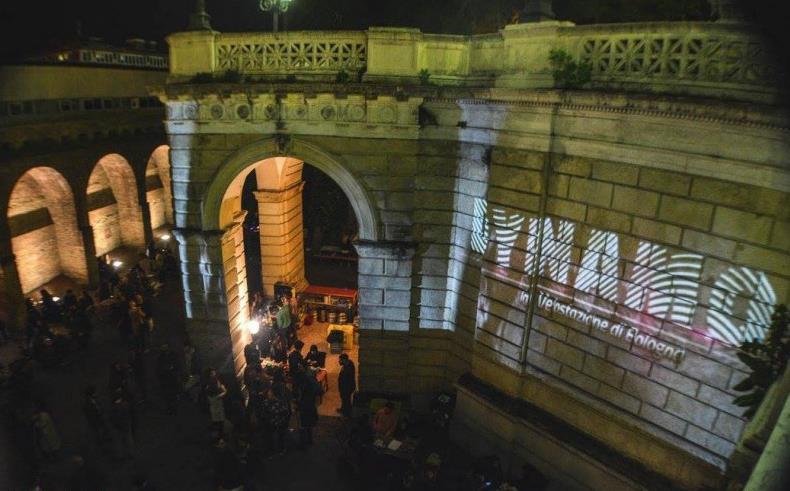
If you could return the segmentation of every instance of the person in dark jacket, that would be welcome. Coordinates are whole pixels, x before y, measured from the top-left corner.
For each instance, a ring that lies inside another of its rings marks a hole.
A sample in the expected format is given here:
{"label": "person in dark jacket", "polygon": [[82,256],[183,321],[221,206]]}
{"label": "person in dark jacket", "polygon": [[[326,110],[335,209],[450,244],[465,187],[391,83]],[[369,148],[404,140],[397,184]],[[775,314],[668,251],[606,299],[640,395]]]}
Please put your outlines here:
{"label": "person in dark jacket", "polygon": [[304,372],[300,372],[298,383],[301,389],[297,403],[299,412],[301,431],[301,446],[313,445],[313,429],[318,421],[318,414],[316,404],[316,398],[322,394],[322,390],[315,378],[309,375]]}
{"label": "person in dark jacket", "polygon": [[301,340],[297,340],[294,344],[293,349],[288,356],[288,362],[289,372],[292,377],[297,380],[298,375],[304,372],[306,368],[306,363],[301,352],[305,344]]}
{"label": "person in dark jacket", "polygon": [[338,387],[340,394],[342,403],[341,408],[337,408],[337,412],[347,416],[351,416],[352,404],[352,396],[356,389],[356,379],[355,366],[346,353],[342,353],[339,357],[339,362],[341,366],[340,372],[338,378]]}
{"label": "person in dark jacket", "polygon": [[132,420],[130,404],[125,398],[121,389],[117,389],[114,394],[110,416],[113,425],[118,435],[118,454],[119,458],[127,457],[131,458],[134,452],[134,442],[132,430]]}
{"label": "person in dark jacket", "polygon": [[96,441],[100,447],[104,447],[111,439],[109,429],[106,423],[104,413],[96,398],[94,386],[88,386],[85,391],[85,399],[83,405],[83,412]]}

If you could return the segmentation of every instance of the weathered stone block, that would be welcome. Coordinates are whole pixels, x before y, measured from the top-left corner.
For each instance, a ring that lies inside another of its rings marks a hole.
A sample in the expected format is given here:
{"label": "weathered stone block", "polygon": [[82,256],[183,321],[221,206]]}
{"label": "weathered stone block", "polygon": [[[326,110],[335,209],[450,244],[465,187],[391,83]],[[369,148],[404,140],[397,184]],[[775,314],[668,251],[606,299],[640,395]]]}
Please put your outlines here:
{"label": "weathered stone block", "polygon": [[700,232],[690,229],[683,229],[682,246],[692,250],[706,255],[710,255],[730,260],[734,258],[737,244],[733,241],[716,236]]}
{"label": "weathered stone block", "polygon": [[713,214],[713,205],[676,197],[666,195],[662,197],[659,209],[659,218],[668,222],[678,224],[703,230],[709,230]]}
{"label": "weathered stone block", "polygon": [[552,196],[563,198],[567,198],[569,189],[570,180],[570,176],[563,174],[553,174],[549,176],[548,187],[548,194]]}
{"label": "weathered stone block", "polygon": [[655,169],[645,168],[640,168],[639,187],[645,188],[663,193],[675,194],[684,196],[689,194],[691,177],[672,172]]}
{"label": "weathered stone block", "polygon": [[659,194],[649,191],[642,190],[635,188],[620,186],[614,186],[614,191],[612,205],[614,209],[641,216],[648,217],[655,217],[658,209]]}
{"label": "weathered stone block", "polygon": [[567,343],[599,357],[604,357],[606,353],[607,344],[574,330],[569,330],[566,340]]}
{"label": "weathered stone block", "polygon": [[584,368],[583,372],[587,375],[602,381],[607,384],[619,387],[621,384],[624,374],[624,370],[623,369],[600,358],[589,355],[585,357],[584,364]]}
{"label": "weathered stone block", "polygon": [[649,373],[650,368],[652,364],[643,358],[634,355],[625,350],[613,346],[609,346],[606,356],[607,359],[616,365],[624,368],[628,371],[645,376]]}
{"label": "weathered stone block", "polygon": [[770,217],[758,215],[720,206],[716,210],[714,218],[712,231],[716,234],[739,239],[749,242],[761,244],[767,244],[768,242],[773,223],[773,221]]}
{"label": "weathered stone block", "polygon": [[676,226],[637,217],[633,217],[632,234],[646,238],[652,241],[676,245],[680,243],[681,233],[681,228]]}
{"label": "weathered stone block", "polygon": [[515,168],[507,166],[497,165],[492,165],[491,172],[490,185],[518,191],[539,194],[542,187],[542,177],[540,172]]}
{"label": "weathered stone block", "polygon": [[590,177],[592,170],[592,165],[590,160],[580,157],[564,155],[554,155],[552,162],[553,168],[555,172],[563,174],[569,174],[581,177]]}
{"label": "weathered stone block", "polygon": [[613,184],[576,177],[572,177],[570,182],[569,193],[569,198],[573,200],[591,204],[601,207],[610,208],[613,190]]}
{"label": "weathered stone block", "polygon": [[640,408],[640,401],[634,397],[618,390],[605,383],[599,385],[598,396],[618,407],[626,411],[636,414]]}
{"label": "weathered stone block", "polygon": [[639,415],[646,420],[652,422],[660,427],[679,435],[683,435],[688,425],[685,421],[650,405],[643,403],[640,409]]}
{"label": "weathered stone block", "polygon": [[670,391],[666,406],[667,411],[705,429],[711,429],[717,413],[715,408],[709,406],[689,397],[674,391]]}
{"label": "weathered stone block", "polygon": [[528,350],[527,355],[527,362],[532,365],[546,372],[556,375],[558,375],[562,366],[560,363],[534,350]]}
{"label": "weathered stone block", "polygon": [[584,353],[580,350],[559,341],[555,339],[551,338],[548,342],[546,350],[547,355],[559,361],[565,365],[581,370],[583,366],[584,357]]}
{"label": "weathered stone block", "polygon": [[727,457],[731,454],[735,447],[735,444],[719,437],[705,430],[689,425],[686,436],[689,440],[722,456]]}
{"label": "weathered stone block", "polygon": [[729,206],[756,213],[776,216],[787,204],[785,195],[779,191],[759,187],[746,184],[700,177],[695,177],[691,189],[691,197],[710,202]]}
{"label": "weathered stone block", "polygon": [[667,400],[669,393],[669,388],[639,376],[632,373],[626,373],[623,380],[622,389],[626,392],[646,402],[658,407],[663,407]]}
{"label": "weathered stone block", "polygon": [[634,165],[603,161],[594,161],[592,169],[592,178],[600,180],[635,186],[637,185],[639,174],[639,167]]}
{"label": "weathered stone block", "polygon": [[609,209],[598,208],[590,206],[587,211],[586,223],[593,226],[604,230],[624,233],[628,233],[631,229],[632,216],[626,214],[613,211]]}
{"label": "weathered stone block", "polygon": [[658,364],[654,364],[650,374],[650,379],[657,381],[673,389],[688,395],[695,396],[699,387],[699,382],[676,372],[668,369]]}
{"label": "weathered stone block", "polygon": [[592,394],[596,393],[600,384],[598,381],[580,372],[573,369],[566,365],[563,365],[560,371],[560,377],[567,382],[578,387],[587,392]]}
{"label": "weathered stone block", "polygon": [[738,442],[745,426],[746,422],[740,418],[720,411],[713,428],[713,433],[731,442]]}
{"label": "weathered stone block", "polygon": [[790,270],[790,254],[786,253],[781,253],[760,247],[748,245],[742,245],[736,252],[736,261],[741,262],[756,269],[775,273],[786,276]]}
{"label": "weathered stone block", "polygon": [[586,210],[586,205],[583,204],[556,198],[548,198],[547,203],[546,210],[548,214],[566,218],[578,222],[582,222],[585,220]]}

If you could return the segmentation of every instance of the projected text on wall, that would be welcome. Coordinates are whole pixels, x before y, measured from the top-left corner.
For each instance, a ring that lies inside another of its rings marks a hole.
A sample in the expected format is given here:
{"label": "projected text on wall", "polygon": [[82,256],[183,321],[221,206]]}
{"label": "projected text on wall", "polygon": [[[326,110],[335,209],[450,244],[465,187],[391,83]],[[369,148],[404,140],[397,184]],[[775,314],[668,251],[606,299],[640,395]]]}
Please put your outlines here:
{"label": "projected text on wall", "polygon": [[[533,273],[537,281],[537,308],[566,316],[593,315],[605,321],[607,334],[645,343],[655,355],[681,361],[683,350],[639,331],[639,321],[668,322],[731,345],[764,337],[777,299],[769,279],[764,272],[716,260],[711,274],[703,275],[706,258],[699,254],[559,219],[526,217],[522,212],[496,207],[488,211],[485,200],[476,200],[473,226],[472,249],[485,254],[489,265],[484,271],[478,327],[515,346],[519,345],[522,335],[517,328],[523,328]],[[502,305],[491,305],[494,298]],[[496,285],[485,278],[497,279]]]}

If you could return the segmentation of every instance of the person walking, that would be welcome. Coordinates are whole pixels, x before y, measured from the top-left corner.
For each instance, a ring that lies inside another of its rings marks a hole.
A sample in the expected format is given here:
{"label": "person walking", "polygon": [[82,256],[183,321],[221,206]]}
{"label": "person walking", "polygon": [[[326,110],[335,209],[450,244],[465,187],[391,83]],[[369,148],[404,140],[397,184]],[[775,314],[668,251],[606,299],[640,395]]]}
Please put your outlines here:
{"label": "person walking", "polygon": [[339,357],[339,362],[341,366],[340,372],[338,376],[338,387],[341,398],[341,408],[337,408],[337,412],[349,417],[351,416],[352,408],[352,396],[356,389],[356,379],[355,366],[346,353],[342,353]]}

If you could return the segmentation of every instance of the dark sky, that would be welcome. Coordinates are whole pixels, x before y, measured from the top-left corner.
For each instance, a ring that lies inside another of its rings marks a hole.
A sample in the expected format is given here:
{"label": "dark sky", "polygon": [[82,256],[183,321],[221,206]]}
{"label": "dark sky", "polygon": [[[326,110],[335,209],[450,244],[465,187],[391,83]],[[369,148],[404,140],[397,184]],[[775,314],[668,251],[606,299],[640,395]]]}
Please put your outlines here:
{"label": "dark sky", "polygon": [[[0,59],[11,59],[74,39],[77,24],[81,22],[83,35],[100,37],[118,44],[128,37],[141,37],[161,42],[166,34],[183,29],[195,0],[0,0]],[[523,7],[525,0],[294,0],[287,17],[288,29],[363,29],[372,25],[393,25],[419,27],[425,32],[452,33],[493,32],[505,24],[515,9]],[[662,20],[703,20],[709,17],[707,0],[554,0],[555,10],[559,17],[581,23]],[[212,27],[221,31],[266,30],[271,29],[271,15],[258,11],[258,0],[207,0],[208,10],[212,17]],[[760,14],[760,21],[777,33],[777,38],[784,38],[781,17],[771,14],[776,9],[760,9],[773,3],[768,0],[749,0],[748,5]]]}

